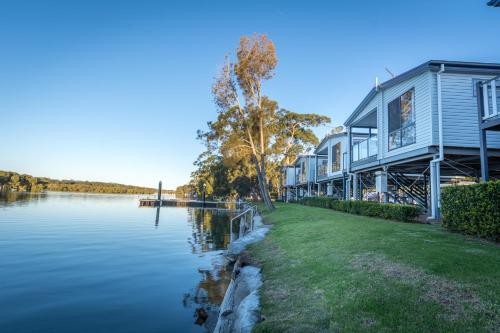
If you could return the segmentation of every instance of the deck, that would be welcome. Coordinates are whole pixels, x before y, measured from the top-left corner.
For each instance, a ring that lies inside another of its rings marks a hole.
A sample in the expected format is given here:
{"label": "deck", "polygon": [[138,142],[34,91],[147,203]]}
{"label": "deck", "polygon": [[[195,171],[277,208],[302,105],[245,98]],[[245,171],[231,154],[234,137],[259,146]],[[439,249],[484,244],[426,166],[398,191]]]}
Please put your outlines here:
{"label": "deck", "polygon": [[139,204],[140,207],[185,207],[206,208],[229,209],[236,209],[241,207],[242,203],[234,202],[210,201],[188,200],[166,199],[159,200],[157,199],[140,199]]}

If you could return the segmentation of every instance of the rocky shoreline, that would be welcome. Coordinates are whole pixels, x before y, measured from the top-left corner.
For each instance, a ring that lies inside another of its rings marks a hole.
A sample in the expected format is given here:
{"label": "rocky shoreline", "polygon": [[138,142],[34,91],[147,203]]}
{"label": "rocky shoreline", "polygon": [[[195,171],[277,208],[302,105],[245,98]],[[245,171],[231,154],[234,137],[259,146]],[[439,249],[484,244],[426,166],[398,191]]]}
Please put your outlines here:
{"label": "rocky shoreline", "polygon": [[245,254],[246,247],[263,239],[271,226],[263,225],[261,216],[257,215],[254,218],[254,230],[230,244],[224,255],[228,265],[234,264],[231,281],[225,294],[220,310],[214,333],[224,333],[231,332],[244,333],[251,332],[253,326],[261,320],[260,309],[260,304],[258,291],[262,283],[260,268],[252,264]]}

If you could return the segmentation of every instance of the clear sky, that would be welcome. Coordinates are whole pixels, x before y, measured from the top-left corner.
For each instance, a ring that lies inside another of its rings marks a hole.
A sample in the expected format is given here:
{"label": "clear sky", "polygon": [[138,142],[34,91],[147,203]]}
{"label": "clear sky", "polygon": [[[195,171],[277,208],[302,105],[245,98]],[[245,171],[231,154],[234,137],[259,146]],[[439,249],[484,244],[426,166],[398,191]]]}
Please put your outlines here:
{"label": "clear sky", "polygon": [[[500,8],[486,7],[486,0],[382,1],[152,1],[47,1],[0,0],[0,119],[2,138],[0,146],[0,169],[56,178],[110,181],[154,187],[161,178],[169,189],[187,182],[195,159],[203,148],[196,139],[196,130],[205,128],[205,122],[217,116],[210,92],[212,80],[227,53],[236,49],[240,35],[265,32],[275,42],[279,61],[275,78],[265,86],[266,93],[283,107],[298,112],[314,112],[331,116],[334,125],[342,124],[373,85],[376,75],[382,81],[388,79],[385,67],[398,74],[430,59],[500,62]],[[323,136],[330,128],[318,129],[318,135]]]}

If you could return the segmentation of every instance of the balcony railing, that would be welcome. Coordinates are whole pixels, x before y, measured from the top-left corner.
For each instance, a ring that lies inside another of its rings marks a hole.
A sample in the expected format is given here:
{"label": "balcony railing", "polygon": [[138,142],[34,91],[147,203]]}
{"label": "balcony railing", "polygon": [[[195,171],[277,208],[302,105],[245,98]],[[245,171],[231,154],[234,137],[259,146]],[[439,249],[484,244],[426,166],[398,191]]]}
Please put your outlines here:
{"label": "balcony railing", "polygon": [[317,174],[319,180],[328,176],[328,158],[326,157],[318,157],[318,161]]}
{"label": "balcony railing", "polygon": [[494,117],[499,115],[500,110],[500,80],[496,78],[485,82],[481,85],[482,90],[483,102],[484,108],[482,114],[484,120]]}
{"label": "balcony railing", "polygon": [[378,141],[377,135],[372,135],[364,140],[358,142],[352,145],[352,161],[354,162],[365,159],[369,157],[377,155],[377,139]]}

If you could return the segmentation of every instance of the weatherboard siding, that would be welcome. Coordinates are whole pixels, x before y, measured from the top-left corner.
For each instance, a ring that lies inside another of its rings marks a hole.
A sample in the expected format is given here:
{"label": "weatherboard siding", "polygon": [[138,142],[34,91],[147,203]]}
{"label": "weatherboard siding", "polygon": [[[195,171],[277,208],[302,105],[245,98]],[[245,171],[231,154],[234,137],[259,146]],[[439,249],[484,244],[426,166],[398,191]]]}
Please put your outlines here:
{"label": "weatherboard siding", "polygon": [[[383,158],[392,157],[425,147],[432,145],[433,137],[432,107],[431,80],[431,72],[426,72],[421,74],[385,90],[383,96],[382,118],[380,122],[382,126],[379,136],[379,145],[382,151],[382,155],[378,158]],[[411,89],[414,89],[414,107],[415,115],[416,143],[388,151],[388,139],[389,135],[388,126],[388,104],[392,101]]]}
{"label": "weatherboard siding", "polygon": [[[438,99],[432,93],[432,73],[428,71],[396,85],[392,87],[378,92],[353,121],[354,123],[361,119],[374,109],[377,108],[378,147],[377,159],[381,159],[396,156],[411,151],[426,147],[434,144],[432,112],[433,99]],[[393,100],[401,95],[410,89],[414,89],[415,111],[416,143],[389,151],[388,146],[388,104]]]}
{"label": "weatherboard siding", "polygon": [[[443,126],[443,137],[445,146],[449,146],[473,148],[479,147],[479,131],[477,109],[477,98],[473,92],[473,85],[474,79],[487,79],[492,78],[487,76],[458,74],[448,74],[444,72],[441,79],[442,87]],[[488,148],[500,148],[500,132],[488,132]],[[497,99],[500,105],[500,98]]]}

